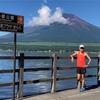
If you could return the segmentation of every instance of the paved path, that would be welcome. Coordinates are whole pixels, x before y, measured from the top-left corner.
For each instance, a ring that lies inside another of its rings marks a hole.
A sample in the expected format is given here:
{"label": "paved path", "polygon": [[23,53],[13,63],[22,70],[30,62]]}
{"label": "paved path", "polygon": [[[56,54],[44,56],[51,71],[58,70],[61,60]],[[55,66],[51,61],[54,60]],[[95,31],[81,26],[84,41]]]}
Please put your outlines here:
{"label": "paved path", "polygon": [[100,100],[100,87],[98,88],[87,90],[83,92],[78,92],[80,91],[76,89],[63,91],[54,93],[53,95],[53,93],[49,93],[36,96],[25,98],[23,99],[26,100]]}

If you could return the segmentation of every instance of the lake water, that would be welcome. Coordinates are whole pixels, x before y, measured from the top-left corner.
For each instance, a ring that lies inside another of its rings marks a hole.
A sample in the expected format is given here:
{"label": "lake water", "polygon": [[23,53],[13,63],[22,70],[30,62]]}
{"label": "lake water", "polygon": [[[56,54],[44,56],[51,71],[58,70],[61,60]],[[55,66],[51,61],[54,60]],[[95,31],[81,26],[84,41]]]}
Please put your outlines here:
{"label": "lake water", "polygon": [[[24,85],[24,90],[23,88],[24,93],[24,97],[26,95],[37,94],[49,92],[51,91],[51,82],[43,82],[45,83],[40,83]],[[52,61],[50,60],[25,60],[25,66],[23,67],[28,68],[33,68],[48,67],[52,67]],[[51,78],[51,71],[39,71],[35,72],[30,72],[24,73],[24,80],[31,80],[47,78]],[[57,91],[66,89],[75,88],[77,83],[77,80],[75,79],[73,80],[67,80],[61,81],[57,81]],[[12,86],[7,86],[9,87],[0,87],[0,100],[4,98],[8,98],[12,97]],[[57,77],[63,77],[72,76],[76,76],[76,70],[74,69],[70,70],[57,71]],[[0,70],[5,69],[13,69],[13,60],[0,60]],[[13,82],[13,74],[9,73],[10,74],[0,74],[0,83]],[[25,54],[25,56],[52,56],[53,53],[47,52],[24,52]],[[73,64],[70,60],[58,60],[57,62],[57,66],[61,67],[68,66],[74,66],[76,65],[75,61]],[[92,85],[97,84],[97,78],[86,78],[86,81],[87,85]],[[9,52],[4,51],[0,52],[0,56],[13,56],[13,52]],[[95,68],[91,69],[87,69],[87,74],[95,74],[97,73],[97,69]],[[69,52],[62,53],[54,52],[59,56],[70,56],[71,53]],[[92,65],[97,65],[97,60],[92,60],[92,61],[91,65],[94,66]],[[97,56],[97,53],[93,54],[95,53],[90,53],[89,55],[93,56]],[[18,80],[18,76],[16,73],[16,81]],[[18,62],[17,60],[16,68],[18,68]],[[17,92],[17,85],[16,87],[16,94]],[[17,52],[17,56],[19,53],[20,52]]]}

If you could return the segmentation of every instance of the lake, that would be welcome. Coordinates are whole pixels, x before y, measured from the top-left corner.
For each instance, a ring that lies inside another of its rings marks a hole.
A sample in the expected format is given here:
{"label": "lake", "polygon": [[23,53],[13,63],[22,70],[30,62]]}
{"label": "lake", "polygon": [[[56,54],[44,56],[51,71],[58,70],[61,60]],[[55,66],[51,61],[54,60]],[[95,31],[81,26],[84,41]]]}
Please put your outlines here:
{"label": "lake", "polygon": [[[23,88],[24,94],[24,96],[33,94],[37,94],[49,92],[51,91],[51,82],[43,82],[45,83],[40,83],[24,85],[24,90]],[[51,78],[51,73],[53,72],[49,71],[38,71],[36,72],[24,72],[24,80],[31,80],[47,78]],[[28,68],[33,68],[48,67],[52,67],[52,60],[25,60],[25,66],[23,67]],[[77,83],[77,80],[75,79],[73,80],[67,80],[61,81],[57,81],[57,91],[73,88],[75,88]],[[8,98],[12,97],[12,86],[7,86],[9,87],[0,87],[0,100],[4,98]],[[5,69],[13,69],[13,60],[0,60],[0,70]],[[75,76],[76,76],[76,70],[74,69],[70,70],[57,71],[57,77]],[[13,82],[13,74],[9,73],[10,74],[0,74],[0,83]],[[27,56],[52,56],[53,52],[25,52],[24,51],[26,57]],[[76,65],[75,61],[73,64],[70,60],[57,60],[57,66],[61,67],[68,66],[74,66]],[[86,81],[87,85],[92,85],[97,84],[97,78],[86,78]],[[1,51],[0,54],[0,56],[13,56],[13,52],[3,51]],[[54,52],[55,53],[59,56],[70,56],[71,52],[65,52],[61,53],[57,52]],[[91,69],[87,69],[87,74],[95,74],[97,73],[97,69],[95,68]],[[95,65],[96,67],[97,63],[97,60],[92,60],[91,66]],[[93,56],[97,56],[97,53],[89,53],[89,55]],[[16,72],[16,81],[18,81],[18,76]],[[16,67],[17,69],[18,67],[18,62],[17,60]],[[19,55],[20,51],[19,53],[18,51],[16,55]],[[17,85],[16,87],[16,93],[17,91]]]}

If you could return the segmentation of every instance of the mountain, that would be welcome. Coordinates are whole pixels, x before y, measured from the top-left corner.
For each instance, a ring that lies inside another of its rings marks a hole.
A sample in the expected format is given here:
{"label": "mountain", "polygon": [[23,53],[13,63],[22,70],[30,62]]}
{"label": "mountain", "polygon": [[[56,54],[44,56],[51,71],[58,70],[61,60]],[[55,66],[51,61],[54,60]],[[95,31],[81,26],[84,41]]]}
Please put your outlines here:
{"label": "mountain", "polygon": [[[67,42],[72,43],[77,42],[75,43],[85,42],[83,43],[88,42],[88,43],[92,42],[94,43],[96,42],[100,42],[100,28],[93,25],[87,22],[72,14],[63,14],[63,17],[67,19],[68,20],[68,24],[54,23],[49,26],[42,26],[30,27],[26,27],[24,28],[24,32],[23,34],[17,33],[17,41],[24,42],[35,42],[33,41],[40,42]],[[13,41],[13,33],[10,33],[10,34],[3,36],[0,37],[0,41],[2,42],[6,41],[5,42]]]}

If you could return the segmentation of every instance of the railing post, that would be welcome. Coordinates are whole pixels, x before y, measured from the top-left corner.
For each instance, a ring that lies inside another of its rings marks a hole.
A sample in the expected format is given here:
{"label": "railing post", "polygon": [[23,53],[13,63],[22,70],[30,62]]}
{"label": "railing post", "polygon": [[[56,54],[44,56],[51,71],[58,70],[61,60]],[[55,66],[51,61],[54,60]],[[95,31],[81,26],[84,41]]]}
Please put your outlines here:
{"label": "railing post", "polygon": [[24,71],[24,53],[20,53],[19,66],[19,73],[18,77],[19,75],[19,80],[18,93],[17,98],[18,98],[22,99],[23,97],[23,83]]}
{"label": "railing post", "polygon": [[98,87],[100,84],[100,52],[98,55],[98,66],[97,75],[98,73],[97,81]]}
{"label": "railing post", "polygon": [[[17,92],[17,98],[19,98],[19,84],[20,72],[20,59],[18,59],[18,68],[19,66],[18,75],[18,79]],[[19,57],[21,56],[19,55],[18,55]]]}
{"label": "railing post", "polygon": [[53,54],[53,66],[52,79],[53,79],[52,82],[52,86],[51,93],[55,93],[56,91],[56,80],[57,68],[57,55],[55,54]]}

